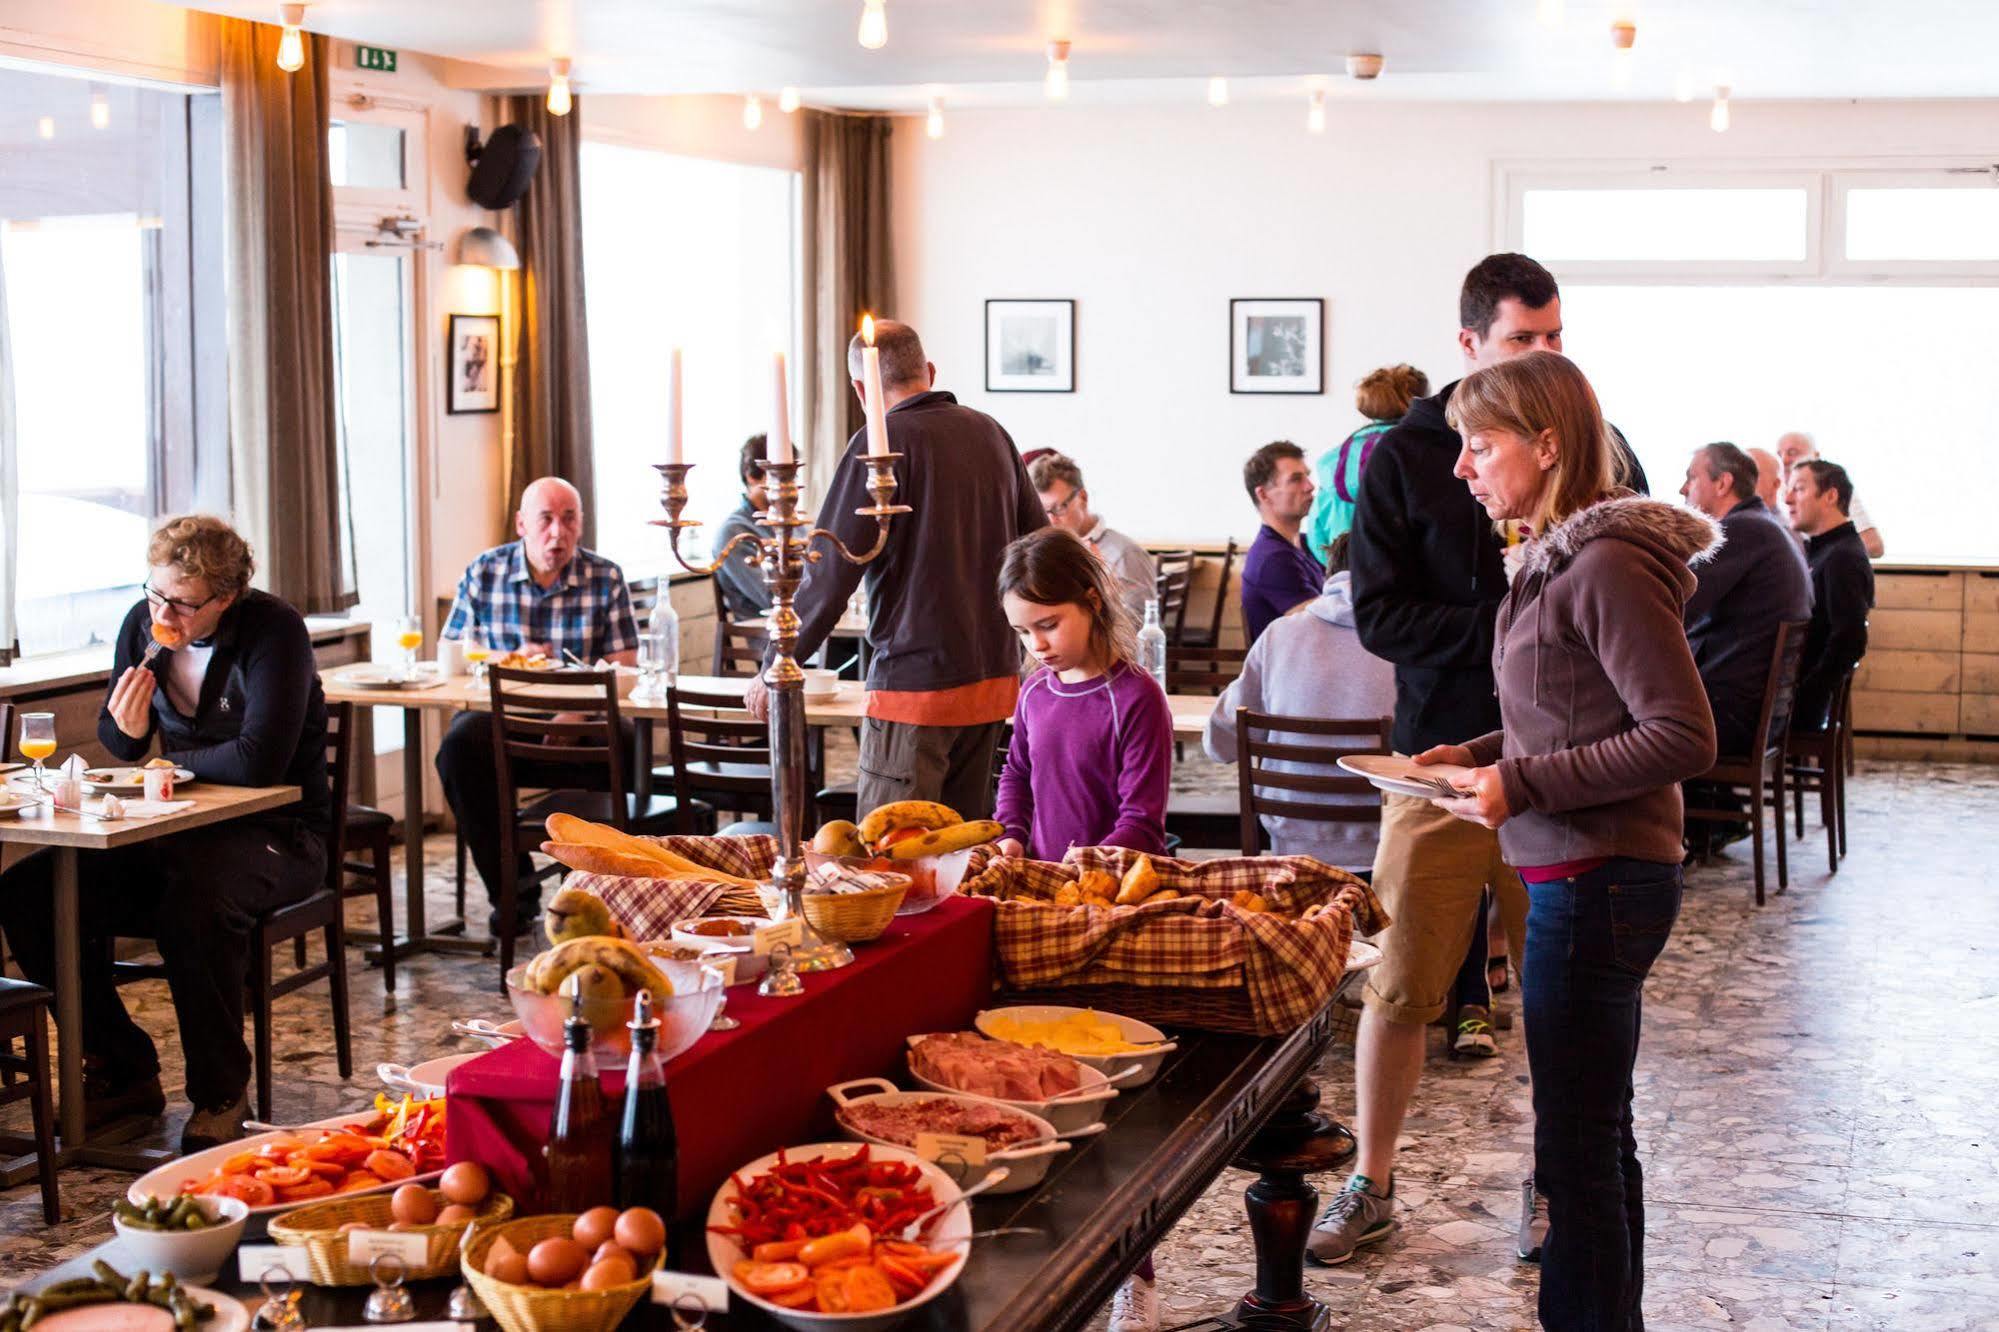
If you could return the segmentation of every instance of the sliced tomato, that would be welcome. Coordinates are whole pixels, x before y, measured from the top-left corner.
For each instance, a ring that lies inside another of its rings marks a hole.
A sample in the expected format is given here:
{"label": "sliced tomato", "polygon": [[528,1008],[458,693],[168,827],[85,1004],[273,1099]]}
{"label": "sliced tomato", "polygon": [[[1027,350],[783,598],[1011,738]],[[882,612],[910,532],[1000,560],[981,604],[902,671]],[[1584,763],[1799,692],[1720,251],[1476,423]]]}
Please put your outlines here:
{"label": "sliced tomato", "polygon": [[303,1167],[288,1166],[268,1167],[256,1172],[256,1177],[275,1189],[282,1190],[298,1187],[315,1178],[313,1172]]}
{"label": "sliced tomato", "polygon": [[369,1152],[363,1163],[365,1169],[384,1180],[406,1179],[415,1174],[415,1168],[409,1158],[394,1150],[380,1149]]}
{"label": "sliced tomato", "polygon": [[836,1270],[819,1273],[814,1279],[813,1283],[819,1311],[823,1313],[842,1314],[850,1312],[850,1304],[846,1284],[846,1272]]}
{"label": "sliced tomato", "polygon": [[809,1284],[812,1278],[803,1264],[792,1262],[754,1264],[741,1277],[747,1289],[759,1295],[769,1295],[795,1289]]}
{"label": "sliced tomato", "polygon": [[276,1191],[270,1184],[251,1176],[240,1174],[225,1174],[203,1186],[199,1192],[209,1195],[237,1198],[252,1208],[271,1205],[276,1199]]}
{"label": "sliced tomato", "polygon": [[764,1296],[768,1301],[781,1307],[804,1310],[815,1307],[817,1295],[814,1285],[809,1282],[791,1290],[779,1292]]}
{"label": "sliced tomato", "polygon": [[248,1174],[266,1161],[254,1152],[245,1151],[234,1154],[224,1161],[218,1173],[225,1174]]}
{"label": "sliced tomato", "polygon": [[889,1279],[878,1269],[870,1265],[860,1265],[845,1270],[846,1292],[850,1311],[856,1313],[877,1312],[893,1308],[899,1301]]}
{"label": "sliced tomato", "polygon": [[903,1299],[909,1298],[921,1292],[928,1284],[927,1277],[913,1269],[893,1254],[883,1253],[874,1258],[874,1263],[889,1280]]}
{"label": "sliced tomato", "polygon": [[336,1162],[308,1159],[295,1160],[295,1167],[305,1170],[318,1177],[327,1179],[336,1184],[341,1183],[350,1172],[346,1166]]}
{"label": "sliced tomato", "polygon": [[344,1179],[338,1182],[338,1191],[349,1192],[377,1187],[384,1183],[382,1179],[367,1171],[355,1170],[347,1173]]}
{"label": "sliced tomato", "polygon": [[305,1182],[296,1186],[277,1189],[278,1201],[289,1203],[329,1195],[336,1191],[333,1183],[325,1179],[309,1175]]}

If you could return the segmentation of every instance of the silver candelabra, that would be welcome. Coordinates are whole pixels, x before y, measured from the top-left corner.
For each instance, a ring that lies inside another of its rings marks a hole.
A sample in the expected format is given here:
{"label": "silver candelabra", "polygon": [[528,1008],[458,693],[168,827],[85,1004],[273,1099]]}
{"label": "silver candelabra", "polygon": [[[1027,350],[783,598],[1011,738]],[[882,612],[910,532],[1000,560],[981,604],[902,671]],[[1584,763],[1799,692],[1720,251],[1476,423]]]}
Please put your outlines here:
{"label": "silver candelabra", "polygon": [[765,462],[769,482],[767,510],[757,516],[770,536],[747,532],[734,537],[710,563],[692,562],[678,550],[682,532],[702,524],[681,517],[687,502],[686,476],[694,464],[676,462],[653,465],[662,477],[661,502],[667,516],[652,523],[668,529],[673,558],[688,571],[711,575],[734,557],[760,566],[771,597],[769,637],[777,652],[762,676],[768,687],[773,807],[779,845],[767,889],[773,918],[798,917],[805,934],[792,959],[800,970],[826,970],[845,965],[853,959],[845,944],[820,938],[804,920],[802,901],[806,870],[802,852],[809,795],[803,671],[794,656],[800,623],[793,604],[807,565],[822,560],[823,552],[810,548],[821,537],[841,559],[860,566],[872,562],[884,550],[892,517],[912,510],[890,502],[898,486],[892,468],[900,453],[861,455],[869,470],[868,490],[875,503],[854,512],[877,519],[874,546],[857,555],[832,531],[811,526],[810,518],[799,513],[798,462]]}

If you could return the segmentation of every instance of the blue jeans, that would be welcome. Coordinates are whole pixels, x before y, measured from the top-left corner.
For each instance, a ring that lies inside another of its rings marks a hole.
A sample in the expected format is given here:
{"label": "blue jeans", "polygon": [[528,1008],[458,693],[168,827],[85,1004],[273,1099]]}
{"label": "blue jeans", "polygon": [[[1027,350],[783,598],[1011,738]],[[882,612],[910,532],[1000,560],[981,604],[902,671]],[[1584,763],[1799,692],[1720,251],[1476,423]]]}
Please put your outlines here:
{"label": "blue jeans", "polygon": [[1548,1203],[1550,1229],[1543,1249],[1539,1312],[1543,1327],[1561,1332],[1642,1332],[1643,1181],[1632,1129],[1632,1073],[1638,1048],[1643,980],[1665,945],[1682,902],[1680,866],[1615,858],[1597,869],[1577,876],[1528,885],[1530,899],[1523,980],[1523,1001],[1535,1115],[1535,1181]]}

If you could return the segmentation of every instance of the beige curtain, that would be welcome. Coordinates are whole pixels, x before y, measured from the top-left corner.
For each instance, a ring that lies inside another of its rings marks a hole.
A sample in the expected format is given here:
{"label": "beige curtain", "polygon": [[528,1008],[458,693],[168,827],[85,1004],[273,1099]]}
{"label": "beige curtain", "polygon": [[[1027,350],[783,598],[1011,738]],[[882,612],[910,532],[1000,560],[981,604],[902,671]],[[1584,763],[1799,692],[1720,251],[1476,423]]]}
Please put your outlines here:
{"label": "beige curtain", "polygon": [[801,322],[806,385],[803,425],[804,459],[815,493],[823,493],[835,461],[864,418],[846,366],[846,349],[864,311],[883,317],[895,317],[889,148],[892,121],[887,117],[805,112],[804,140]]}
{"label": "beige curtain", "polygon": [[567,116],[550,116],[541,95],[500,98],[501,118],[539,136],[543,151],[531,186],[514,210],[515,243],[521,257],[517,366],[511,382],[512,434],[504,458],[504,530],[511,535],[520,496],[529,483],[544,475],[559,475],[574,484],[584,497],[584,545],[594,545],[594,499],[589,364],[580,209],[579,159],[581,98]]}
{"label": "beige curtain", "polygon": [[225,152],[230,448],[234,520],[256,553],[259,585],[309,614],[344,611],[357,602],[356,579],[341,506],[340,462],[335,416],[331,311],[332,197],[328,158],[330,47],[323,37],[309,35],[305,66],[290,75],[276,67],[279,27],[224,18],[220,21]]}

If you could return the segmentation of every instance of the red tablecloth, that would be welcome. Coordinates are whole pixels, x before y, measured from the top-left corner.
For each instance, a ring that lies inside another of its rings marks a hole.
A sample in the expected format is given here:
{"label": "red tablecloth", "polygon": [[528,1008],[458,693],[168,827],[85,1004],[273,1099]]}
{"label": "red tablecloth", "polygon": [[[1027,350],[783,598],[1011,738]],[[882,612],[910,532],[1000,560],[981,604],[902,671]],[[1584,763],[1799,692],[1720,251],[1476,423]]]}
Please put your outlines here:
{"label": "red tablecloth", "polygon": [[[760,998],[753,983],[731,988],[726,1012],[742,1022],[737,1030],[709,1033],[665,1067],[679,1145],[679,1214],[704,1208],[729,1171],[781,1146],[807,1141],[830,1120],[825,1087],[851,1078],[891,1074],[902,1065],[907,1035],[968,1028],[975,1013],[990,1002],[992,983],[992,905],[984,900],[953,897],[923,915],[898,918],[881,940],[855,947],[856,962],[837,971],[804,975],[805,994],[786,999]],[[459,1066],[448,1073],[447,1159],[481,1161],[527,1212],[541,1209],[546,1187],[544,1148],[551,1126],[560,1061],[523,1038]],[[623,1097],[624,1069],[604,1070],[607,1096]]]}

